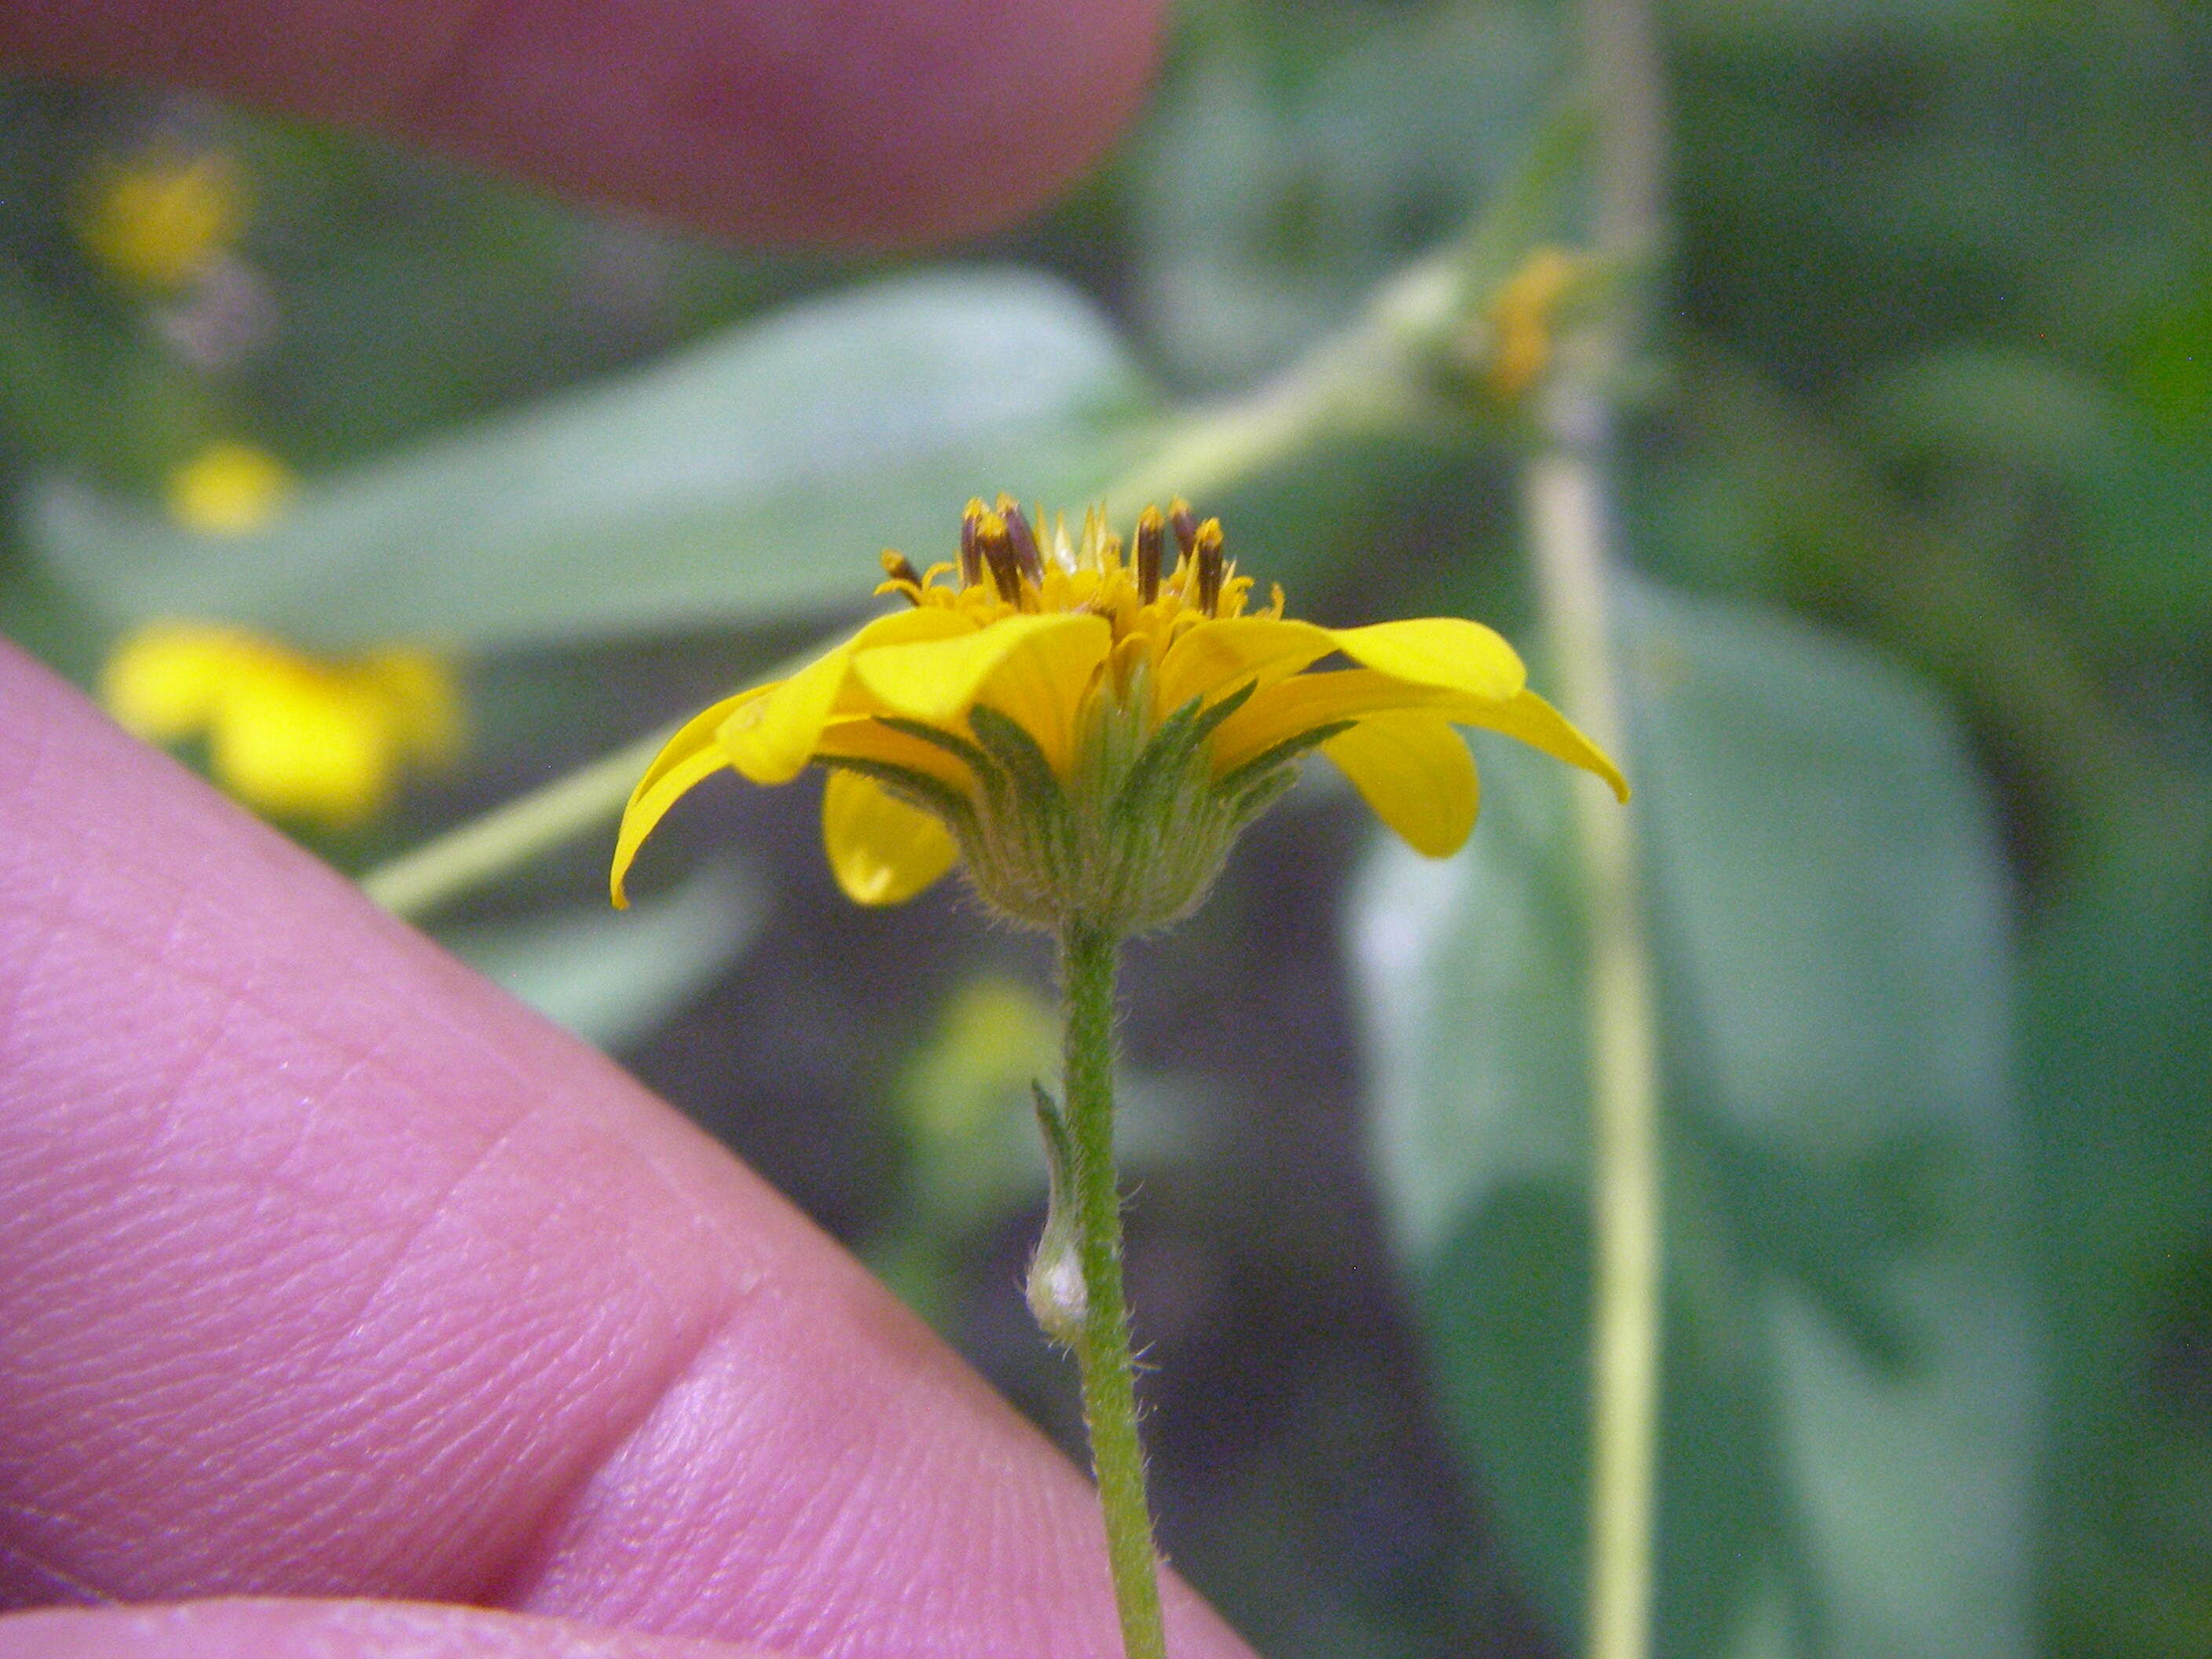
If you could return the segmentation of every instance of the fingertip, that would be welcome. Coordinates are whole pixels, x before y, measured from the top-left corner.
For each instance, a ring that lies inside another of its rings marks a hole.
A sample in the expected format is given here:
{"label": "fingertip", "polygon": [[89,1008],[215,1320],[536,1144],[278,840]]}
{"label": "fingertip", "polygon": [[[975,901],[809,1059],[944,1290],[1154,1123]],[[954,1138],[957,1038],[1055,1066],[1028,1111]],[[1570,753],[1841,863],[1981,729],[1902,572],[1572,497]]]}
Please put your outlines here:
{"label": "fingertip", "polygon": [[[78,1595],[149,1601],[242,1591],[505,1603],[537,1613],[886,1659],[928,1649],[994,1659],[1108,1649],[1113,1621],[1095,1498],[1082,1479],[849,1258],[722,1151],[604,1061],[465,972],[344,883],[124,734],[50,675],[0,646],[0,1605]],[[1224,1626],[1172,1580],[1165,1586],[1180,1654],[1243,1653]],[[243,1641],[210,1653],[274,1652]]]}
{"label": "fingertip", "polygon": [[777,1659],[770,1649],[614,1631],[569,1621],[443,1605],[367,1601],[321,1601],[240,1598],[154,1606],[46,1610],[0,1617],[0,1659]]}
{"label": "fingertip", "polygon": [[47,71],[171,82],[427,145],[599,205],[648,215],[722,236],[788,246],[913,246],[990,230],[1034,210],[1096,160],[1137,106],[1154,64],[1164,0],[785,0],[775,5],[641,0],[106,0],[82,5],[0,0],[0,55]]}
{"label": "fingertip", "polygon": [[1097,158],[1137,106],[1154,63],[1161,0],[947,0],[902,6],[799,0],[778,6],[605,5],[599,0],[546,0],[492,12],[410,112],[422,136],[495,167],[532,175],[601,203],[630,205],[725,236],[781,244],[904,247],[980,234],[1037,208]]}

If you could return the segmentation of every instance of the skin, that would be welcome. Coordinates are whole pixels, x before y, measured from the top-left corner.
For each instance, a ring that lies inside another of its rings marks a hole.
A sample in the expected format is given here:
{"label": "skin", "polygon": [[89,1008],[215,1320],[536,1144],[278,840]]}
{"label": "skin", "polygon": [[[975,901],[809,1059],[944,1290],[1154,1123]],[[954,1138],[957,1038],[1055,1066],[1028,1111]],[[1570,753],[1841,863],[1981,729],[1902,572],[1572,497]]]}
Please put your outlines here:
{"label": "skin", "polygon": [[[471,975],[289,843],[128,737],[44,669],[0,647],[0,1659],[496,1659],[1105,1658],[1119,1650],[1094,1498],[1084,1479],[802,1215],[623,1073]],[[657,4],[651,1],[0,0],[0,62],[193,85],[441,147],[565,190],[717,229],[787,240],[914,242],[1015,215],[1096,149],[1134,99],[1152,50],[1152,0]],[[1170,1638],[1180,1659],[1230,1659],[1248,1651],[1184,1587],[1169,1582]]]}
{"label": "skin", "polygon": [[915,246],[1000,226],[1039,204],[1096,155],[1136,106],[1155,52],[1157,0],[0,0],[0,63],[58,75],[114,76],[191,88],[430,147],[587,201],[757,241],[810,245]]}
{"label": "skin", "polygon": [[[611,1063],[504,997],[295,848],[122,732],[43,668],[0,647],[0,1595],[11,1605],[245,1596],[374,1598],[505,1608],[633,1631],[750,1640],[788,1654],[1024,1659],[1117,1651],[1095,1499],[1085,1480],[853,1261],[771,1189]],[[173,1626],[121,1609],[0,1618],[0,1659],[221,1652],[336,1656],[502,1652],[504,1623],[468,1646],[458,1609],[421,1615],[432,1636],[393,1636],[387,1609],[329,1603],[198,1607]],[[1169,1587],[1172,1637],[1188,1659],[1243,1651],[1187,1590]],[[253,1622],[266,1638],[226,1646],[229,1621]]]}

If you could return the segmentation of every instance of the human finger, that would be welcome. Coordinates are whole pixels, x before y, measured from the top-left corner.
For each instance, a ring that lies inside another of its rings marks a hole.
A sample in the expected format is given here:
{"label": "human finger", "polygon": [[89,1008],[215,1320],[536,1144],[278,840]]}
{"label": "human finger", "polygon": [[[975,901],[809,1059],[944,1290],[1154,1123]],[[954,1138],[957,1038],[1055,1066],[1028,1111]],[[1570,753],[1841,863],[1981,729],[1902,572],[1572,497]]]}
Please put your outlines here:
{"label": "human finger", "polygon": [[0,59],[62,74],[112,76],[185,86],[424,144],[599,204],[636,210],[717,233],[775,242],[907,245],[969,234],[1010,221],[1035,206],[1095,157],[1133,107],[1153,62],[1160,0],[0,0]]}
{"label": "human finger", "polygon": [[149,1607],[39,1611],[0,1617],[0,1659],[784,1659],[760,1646],[617,1632],[571,1621],[441,1605],[392,1602],[235,1599]]}
{"label": "human finger", "polygon": [[[474,1602],[842,1655],[1104,1655],[1117,1650],[1096,1504],[1086,1482],[852,1261],[763,1182],[601,1057],[538,1019],[363,900],[355,888],[131,738],[34,664],[0,652],[0,1603],[277,1593]],[[1243,1651],[1188,1591],[1170,1587],[1171,1619],[1186,1659]]]}

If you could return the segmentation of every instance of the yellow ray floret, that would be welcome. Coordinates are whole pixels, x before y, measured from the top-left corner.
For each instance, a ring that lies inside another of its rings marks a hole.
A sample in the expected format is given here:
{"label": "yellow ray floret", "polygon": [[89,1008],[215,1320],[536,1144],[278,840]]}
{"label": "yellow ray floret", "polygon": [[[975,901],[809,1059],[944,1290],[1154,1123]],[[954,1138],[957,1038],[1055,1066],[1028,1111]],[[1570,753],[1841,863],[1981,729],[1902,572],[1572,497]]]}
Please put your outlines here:
{"label": "yellow ray floret", "polygon": [[963,861],[981,892],[1005,912],[1043,927],[1076,918],[1128,932],[1158,925],[1194,904],[1238,830],[1288,784],[1301,758],[1317,747],[1343,770],[1380,818],[1422,853],[1442,857],[1462,845],[1477,816],[1478,780],[1460,726],[1497,730],[1602,777],[1625,800],[1627,787],[1608,758],[1526,685],[1522,660],[1494,631],[1461,618],[1425,618],[1337,629],[1284,617],[1279,588],[1263,610],[1248,612],[1253,586],[1225,556],[1218,521],[1199,522],[1182,503],[1146,511],[1126,544],[1092,512],[1077,533],[1002,496],[994,507],[974,501],[963,518],[959,560],[922,571],[887,553],[881,592],[903,598],[908,608],[876,619],[797,672],[716,704],[682,728],[636,787],[622,825],[610,882],[617,905],[638,847],[679,796],[724,766],[762,784],[787,781],[812,763],[831,772],[822,817],[827,858],[844,891],[862,904],[898,903]]}
{"label": "yellow ray floret", "polygon": [[295,489],[294,477],[283,463],[263,449],[226,439],[209,444],[171,471],[163,495],[171,520],[181,526],[209,536],[243,536],[264,528],[283,510]]}
{"label": "yellow ray floret", "polygon": [[210,772],[228,793],[272,817],[343,830],[373,817],[388,805],[404,770],[450,763],[460,742],[459,697],[446,665],[420,648],[393,646],[344,661],[320,659],[240,627],[167,619],[143,626],[119,642],[101,672],[101,699],[120,724],[149,741],[168,744],[204,738]]}
{"label": "yellow ray floret", "polygon": [[243,173],[230,156],[217,150],[189,151],[173,143],[159,143],[126,161],[111,161],[94,173],[76,228],[86,250],[102,264],[128,280],[161,289],[179,288],[199,274],[235,240],[245,222],[248,195]]}

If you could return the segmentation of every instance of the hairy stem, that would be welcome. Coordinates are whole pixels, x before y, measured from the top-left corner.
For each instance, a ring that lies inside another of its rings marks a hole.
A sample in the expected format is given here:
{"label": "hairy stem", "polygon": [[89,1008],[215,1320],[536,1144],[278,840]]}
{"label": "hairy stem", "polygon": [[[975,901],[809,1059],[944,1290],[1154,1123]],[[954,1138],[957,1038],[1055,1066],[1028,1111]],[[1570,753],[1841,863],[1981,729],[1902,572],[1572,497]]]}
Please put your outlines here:
{"label": "hairy stem", "polygon": [[1084,1286],[1084,1306],[1075,1340],[1085,1417],[1105,1525],[1109,1565],[1127,1659],[1164,1659],[1165,1647],[1134,1388],[1134,1370],[1122,1278],[1120,1199],[1113,1150],[1113,1096],[1115,988],[1119,940],[1105,931],[1072,921],[1060,933],[1060,965],[1065,1007],[1065,1109],[1072,1162],[1069,1186]]}

